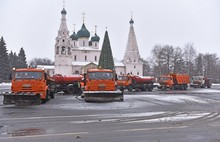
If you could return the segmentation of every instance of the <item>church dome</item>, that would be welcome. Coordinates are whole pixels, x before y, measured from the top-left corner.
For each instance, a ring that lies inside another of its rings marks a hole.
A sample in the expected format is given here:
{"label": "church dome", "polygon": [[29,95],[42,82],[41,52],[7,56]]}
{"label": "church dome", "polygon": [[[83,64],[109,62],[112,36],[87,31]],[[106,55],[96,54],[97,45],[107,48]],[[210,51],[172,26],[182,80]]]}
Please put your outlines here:
{"label": "church dome", "polygon": [[66,10],[63,8],[63,11],[62,9],[61,14],[67,14]]}
{"label": "church dome", "polygon": [[75,30],[72,35],[69,37],[73,40],[78,40],[79,38],[79,37],[75,32]]}
{"label": "church dome", "polygon": [[90,37],[90,33],[86,28],[84,22],[81,28],[77,33],[78,36],[81,37],[85,37],[89,38]]}
{"label": "church dome", "polygon": [[96,33],[95,34],[91,39],[93,41],[99,42],[100,38]]}
{"label": "church dome", "polygon": [[134,24],[134,22],[132,18],[131,19],[129,22],[130,24]]}

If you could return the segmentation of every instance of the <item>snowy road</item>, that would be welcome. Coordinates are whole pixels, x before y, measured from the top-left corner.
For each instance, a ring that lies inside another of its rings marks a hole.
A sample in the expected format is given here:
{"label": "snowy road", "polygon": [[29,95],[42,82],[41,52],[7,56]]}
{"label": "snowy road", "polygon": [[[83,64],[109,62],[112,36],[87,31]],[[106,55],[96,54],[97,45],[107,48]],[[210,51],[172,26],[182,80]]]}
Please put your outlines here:
{"label": "snowy road", "polygon": [[3,96],[0,96],[0,140],[5,142],[18,141],[24,142],[29,141],[35,142],[40,141],[45,141],[49,142],[60,141],[68,142],[72,141],[87,142],[96,142],[101,141],[110,142],[115,141],[126,142],[130,141],[134,142],[138,142],[142,141],[147,142],[169,142],[173,141],[184,142],[188,141],[191,142],[216,142],[220,140],[219,132],[220,130],[220,90],[217,86],[210,89],[193,89],[191,88],[187,91],[165,91],[143,92],[132,92],[134,93],[125,92],[124,102],[96,103],[86,103],[82,98],[69,95],[57,95],[55,99],[51,100],[45,104],[37,106],[25,106],[21,107],[10,105],[5,107],[2,103]]}

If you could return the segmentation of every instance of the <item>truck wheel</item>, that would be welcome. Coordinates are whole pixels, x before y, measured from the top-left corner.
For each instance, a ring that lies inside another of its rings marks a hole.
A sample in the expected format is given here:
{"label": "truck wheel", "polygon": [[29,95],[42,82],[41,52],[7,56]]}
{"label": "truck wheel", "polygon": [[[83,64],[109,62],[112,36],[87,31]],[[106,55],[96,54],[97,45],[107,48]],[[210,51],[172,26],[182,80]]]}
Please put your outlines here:
{"label": "truck wheel", "polygon": [[54,92],[50,92],[50,96],[52,100],[53,98],[54,100],[55,96]]}
{"label": "truck wheel", "polygon": [[129,85],[128,90],[130,92],[134,91],[133,90],[133,89],[132,85]]}
{"label": "truck wheel", "polygon": [[62,91],[66,94],[70,93],[66,90],[64,90]]}
{"label": "truck wheel", "polygon": [[148,87],[148,91],[152,91],[153,89],[153,87]]}
{"label": "truck wheel", "polygon": [[120,91],[124,91],[124,88],[120,87],[122,88],[119,88]]}
{"label": "truck wheel", "polygon": [[74,86],[71,85],[70,87],[69,85],[67,89],[68,93],[72,94],[76,91],[75,90]]}

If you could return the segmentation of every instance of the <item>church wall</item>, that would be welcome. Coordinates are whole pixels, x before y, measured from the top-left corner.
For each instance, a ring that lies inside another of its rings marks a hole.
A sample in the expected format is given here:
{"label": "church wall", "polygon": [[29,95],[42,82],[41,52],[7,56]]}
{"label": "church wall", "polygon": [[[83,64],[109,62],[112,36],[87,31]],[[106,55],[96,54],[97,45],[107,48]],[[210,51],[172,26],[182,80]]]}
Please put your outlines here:
{"label": "church wall", "polygon": [[116,66],[115,68],[117,75],[124,74],[125,74],[125,67],[123,66]]}
{"label": "church wall", "polygon": [[[81,61],[94,62],[98,62],[100,53],[100,51],[95,51],[89,50],[91,51],[85,50],[74,50],[72,53],[73,61],[79,61],[83,62]],[[95,61],[95,57],[96,55],[96,59]],[[76,55],[76,59],[75,57]]]}
{"label": "church wall", "polygon": [[143,65],[141,64],[126,64],[126,74],[130,73],[129,74],[137,75],[141,75],[142,77],[143,73]]}

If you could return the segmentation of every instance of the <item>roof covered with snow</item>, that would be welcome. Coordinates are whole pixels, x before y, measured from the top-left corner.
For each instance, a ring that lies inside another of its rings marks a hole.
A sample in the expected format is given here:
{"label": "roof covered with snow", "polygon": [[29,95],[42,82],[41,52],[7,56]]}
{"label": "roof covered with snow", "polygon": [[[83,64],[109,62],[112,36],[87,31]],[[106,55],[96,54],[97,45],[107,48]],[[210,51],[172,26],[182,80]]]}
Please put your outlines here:
{"label": "roof covered with snow", "polygon": [[54,65],[37,65],[37,68],[41,68],[42,69],[43,68],[48,70],[49,68],[51,70],[55,68]]}

